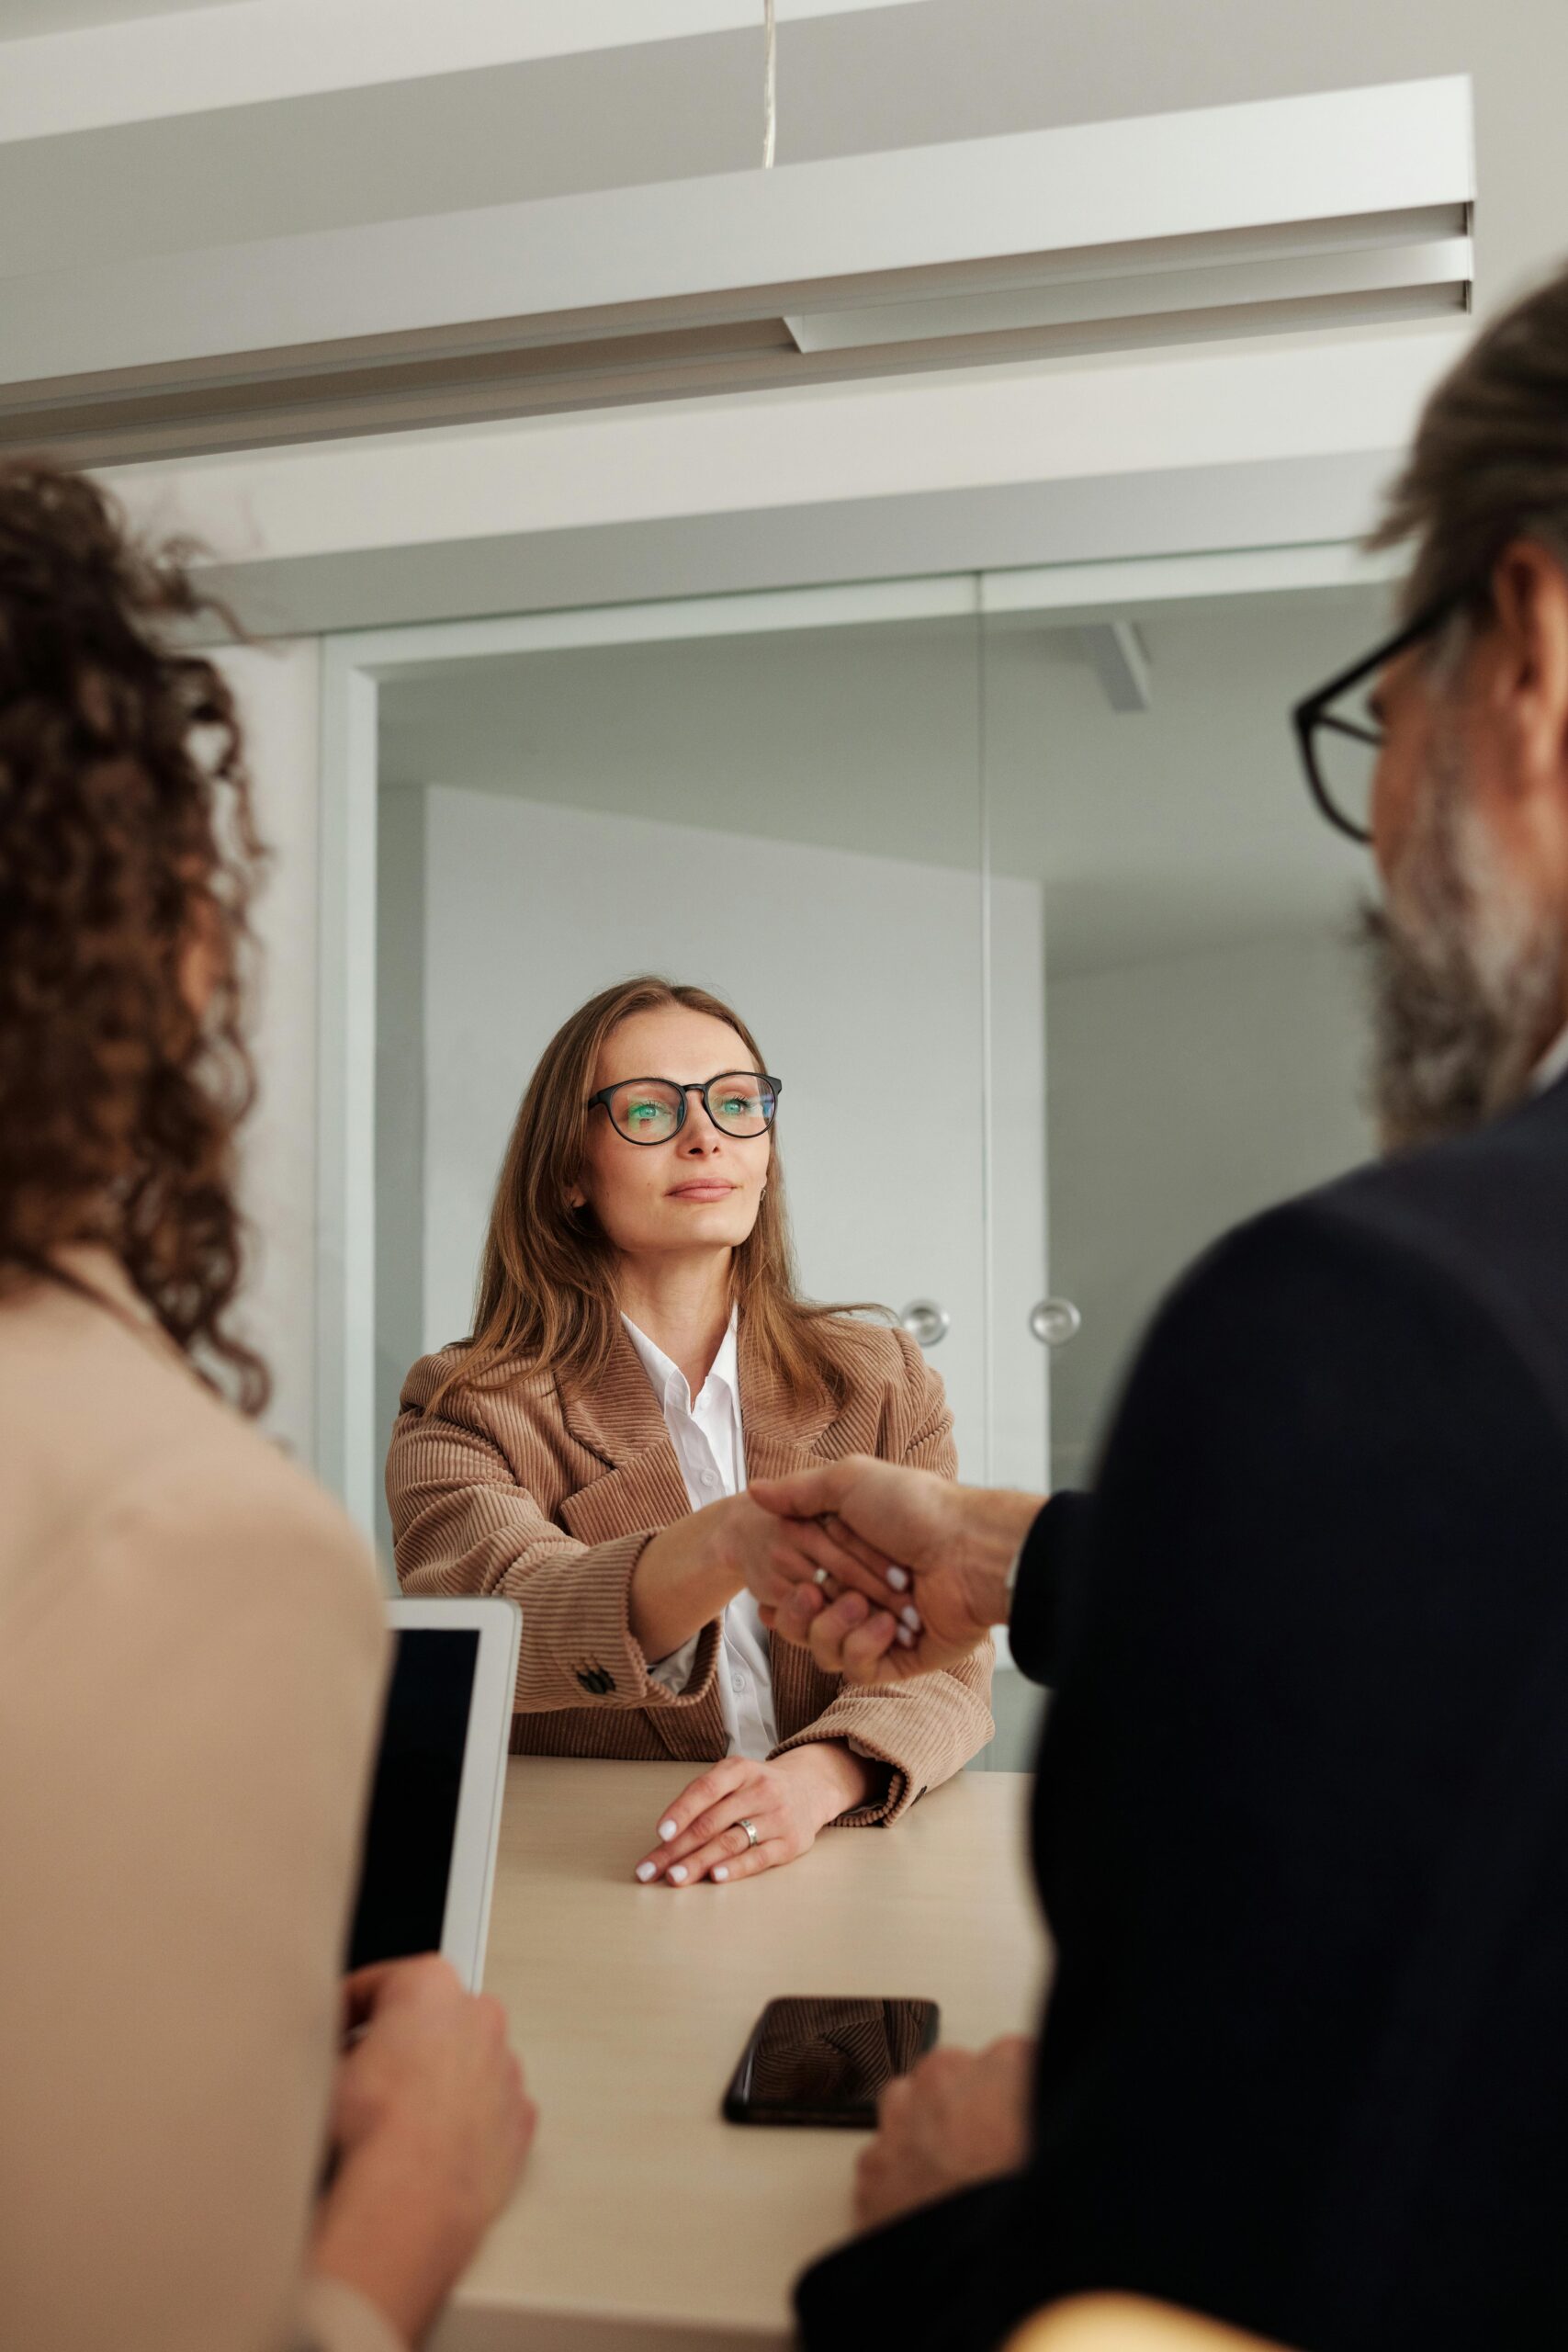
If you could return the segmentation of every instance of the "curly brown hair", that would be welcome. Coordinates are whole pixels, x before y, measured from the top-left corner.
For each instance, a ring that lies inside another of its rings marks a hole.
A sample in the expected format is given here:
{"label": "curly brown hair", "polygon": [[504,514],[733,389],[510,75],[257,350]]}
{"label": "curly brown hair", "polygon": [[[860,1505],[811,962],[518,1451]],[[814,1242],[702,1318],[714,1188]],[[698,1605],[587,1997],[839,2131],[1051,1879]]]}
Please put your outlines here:
{"label": "curly brown hair", "polygon": [[235,1198],[235,1132],[255,1091],[243,1023],[250,896],[261,859],[239,722],[230,687],[210,661],[173,642],[178,625],[220,609],[194,587],[187,543],[141,544],[112,501],[92,481],[39,459],[0,462],[0,1271],[69,1279],[56,1255],[72,1244],[107,1246],[173,1341],[248,1412],[262,1409],[269,1387],[265,1365],[224,1322],[241,1280],[243,1227]]}

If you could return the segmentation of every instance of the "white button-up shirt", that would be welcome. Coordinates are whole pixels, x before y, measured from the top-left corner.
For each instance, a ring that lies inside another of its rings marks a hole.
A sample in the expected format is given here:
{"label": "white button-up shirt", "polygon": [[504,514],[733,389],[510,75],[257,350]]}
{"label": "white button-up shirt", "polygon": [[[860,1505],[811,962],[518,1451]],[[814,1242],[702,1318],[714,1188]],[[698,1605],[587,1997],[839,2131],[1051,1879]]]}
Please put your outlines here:
{"label": "white button-up shirt", "polygon": [[[737,1317],[733,1313],[724,1341],[695,1402],[681,1369],[626,1316],[622,1321],[660,1402],[694,1511],[744,1489],[746,1477],[739,1391]],[[768,1641],[753,1595],[745,1590],[727,1604],[722,1620],[717,1684],[730,1753],[764,1760],[778,1743]],[[694,1635],[678,1652],[649,1667],[651,1677],[674,1692],[684,1690],[694,1665],[700,1635]]]}

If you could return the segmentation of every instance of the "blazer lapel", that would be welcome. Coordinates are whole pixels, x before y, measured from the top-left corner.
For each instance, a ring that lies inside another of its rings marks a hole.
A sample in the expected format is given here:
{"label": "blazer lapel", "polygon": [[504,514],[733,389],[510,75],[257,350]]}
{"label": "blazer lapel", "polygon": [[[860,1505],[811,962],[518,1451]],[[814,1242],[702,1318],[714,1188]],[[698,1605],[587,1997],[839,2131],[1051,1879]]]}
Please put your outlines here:
{"label": "blazer lapel", "polygon": [[[604,1473],[564,1499],[559,1513],[568,1532],[585,1544],[604,1544],[646,1529],[665,1527],[690,1514],[692,1507],[659,1399],[625,1331],[618,1329],[616,1349],[605,1376],[592,1394],[560,1392],[561,1415],[573,1440],[606,1464]],[[784,1476],[822,1464],[821,1442],[836,1418],[829,1403],[806,1411],[793,1402],[750,1338],[743,1316],[739,1339],[743,1439],[748,1479]],[[803,1652],[771,1634],[770,1650],[781,1736],[789,1737],[818,1713],[835,1687]],[[690,1713],[670,1718],[662,1708],[652,1708],[647,1717],[672,1757],[682,1757],[682,1732],[694,1723]]]}
{"label": "blazer lapel", "polygon": [[562,1415],[571,1437],[607,1464],[606,1472],[564,1499],[560,1513],[569,1532],[585,1544],[599,1544],[653,1527],[663,1527],[690,1513],[691,1505],[660,1404],[624,1329],[617,1329],[615,1352],[606,1375],[593,1394],[561,1392]]}
{"label": "blazer lapel", "polygon": [[612,1359],[603,1380],[592,1393],[575,1389],[557,1389],[567,1430],[579,1443],[612,1466],[623,1464],[661,1442],[669,1444],[661,1407],[624,1328],[617,1321]]}
{"label": "blazer lapel", "polygon": [[807,1408],[793,1401],[771,1365],[765,1362],[742,1317],[739,1336],[739,1372],[745,1456],[748,1480],[787,1476],[793,1471],[821,1466],[820,1442],[836,1419],[829,1402]]}

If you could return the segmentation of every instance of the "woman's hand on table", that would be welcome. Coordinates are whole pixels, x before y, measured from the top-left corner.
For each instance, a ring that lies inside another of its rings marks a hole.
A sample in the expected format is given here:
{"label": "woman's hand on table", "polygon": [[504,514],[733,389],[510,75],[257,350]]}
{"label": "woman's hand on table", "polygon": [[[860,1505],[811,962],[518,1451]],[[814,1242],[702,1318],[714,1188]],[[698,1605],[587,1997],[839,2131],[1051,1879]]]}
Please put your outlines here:
{"label": "woman's hand on table", "polygon": [[855,2217],[859,2228],[870,2230],[972,2185],[1018,2170],[1028,2156],[1030,2101],[1036,2044],[1024,2037],[1008,2037],[979,2052],[938,2049],[885,2088],[879,2102],[877,2134],[862,2154],[857,2167]]}
{"label": "woman's hand on table", "polygon": [[[793,1861],[810,1849],[819,1830],[867,1800],[874,1770],[838,1742],[812,1742],[767,1762],[729,1756],[695,1778],[660,1818],[657,1843],[637,1866],[635,1876],[645,1884],[661,1883],[681,1890],[708,1880],[721,1883],[757,1875]],[[757,1843],[752,1845],[742,1824],[749,1819],[756,1826]]]}

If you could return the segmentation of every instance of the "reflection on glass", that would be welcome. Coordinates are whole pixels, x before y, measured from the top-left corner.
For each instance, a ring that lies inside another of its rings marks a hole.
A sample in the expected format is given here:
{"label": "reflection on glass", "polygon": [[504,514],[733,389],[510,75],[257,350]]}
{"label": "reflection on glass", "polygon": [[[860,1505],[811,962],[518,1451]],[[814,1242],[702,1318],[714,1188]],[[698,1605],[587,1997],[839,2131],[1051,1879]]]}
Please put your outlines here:
{"label": "reflection on glass", "polygon": [[[1063,627],[1039,616],[991,623],[987,636],[987,814],[994,890],[1025,880],[1043,891],[1049,1181],[1041,1233],[997,1251],[992,1295],[999,1387],[1030,1348],[1048,1367],[1052,1485],[1086,1484],[1130,1353],[1171,1283],[1232,1224],[1367,1157],[1372,1139],[1361,1100],[1362,1028],[1349,922],[1366,870],[1351,845],[1325,827],[1303,789],[1288,714],[1302,691],[1374,639],[1383,623],[1381,594],[1336,592],[1227,599],[1113,616],[1135,627],[1147,687],[1145,708],[1113,695],[1096,623]],[[1029,1330],[1032,1312],[1047,1294],[1072,1303],[1082,1318],[1077,1335],[1048,1350]],[[994,1089],[993,1152],[999,1165],[1009,1155],[1009,1089]],[[1365,789],[1359,746],[1346,738],[1346,790]]]}

